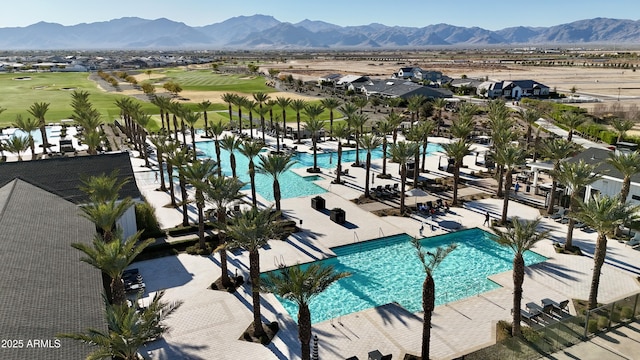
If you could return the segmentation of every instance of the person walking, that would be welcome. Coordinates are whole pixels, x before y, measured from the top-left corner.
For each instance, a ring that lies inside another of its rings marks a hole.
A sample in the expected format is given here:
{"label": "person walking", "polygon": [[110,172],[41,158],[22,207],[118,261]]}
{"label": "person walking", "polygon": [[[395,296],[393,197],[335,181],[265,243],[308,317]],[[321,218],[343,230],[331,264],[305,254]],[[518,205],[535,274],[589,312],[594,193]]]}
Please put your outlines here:
{"label": "person walking", "polygon": [[489,226],[490,224],[490,213],[488,212],[486,212],[485,217],[485,221],[484,219],[483,225],[485,225]]}

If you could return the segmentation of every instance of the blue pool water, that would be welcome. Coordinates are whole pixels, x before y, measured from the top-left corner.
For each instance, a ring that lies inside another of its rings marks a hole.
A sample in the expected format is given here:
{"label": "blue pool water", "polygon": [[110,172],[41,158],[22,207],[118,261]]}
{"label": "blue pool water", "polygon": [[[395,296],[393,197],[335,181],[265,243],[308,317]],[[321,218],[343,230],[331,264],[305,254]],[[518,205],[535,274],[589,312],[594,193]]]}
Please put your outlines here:
{"label": "blue pool water", "polygon": [[[283,199],[320,194],[325,193],[325,189],[313,183],[313,181],[322,179],[318,176],[303,177],[289,170],[279,178],[282,197]],[[273,201],[273,181],[268,175],[256,174],[256,191],[264,198],[269,201]],[[248,158],[236,151],[236,168],[237,174],[241,181],[249,183],[250,179],[248,173]],[[317,155],[318,166],[326,169],[334,169],[337,165],[337,153],[329,153],[319,152]],[[313,167],[313,155],[306,153],[297,153],[293,158],[296,162],[291,169]],[[204,152],[206,156],[216,160],[214,141],[197,142],[196,148]],[[221,156],[222,168],[225,175],[232,176],[229,158],[229,153],[225,150],[221,148]],[[355,162],[355,150],[344,150],[342,156],[342,163]],[[428,144],[427,153],[431,153],[442,150],[440,146],[436,144]],[[372,159],[377,159],[382,158],[383,153],[381,148],[372,152]],[[360,161],[364,162],[366,159],[366,151],[360,149]],[[245,189],[251,189],[248,184]],[[257,157],[253,162],[258,163]]]}
{"label": "blue pool water", "polygon": [[[317,262],[333,265],[337,271],[347,271],[353,274],[349,277],[339,280],[311,301],[310,308],[313,323],[319,322],[393,302],[397,302],[410,312],[422,312],[422,284],[426,276],[408,235],[402,234],[365,242],[333,248],[337,256]],[[487,278],[488,276],[512,269],[513,252],[508,248],[502,247],[490,239],[491,234],[477,228],[420,240],[424,251],[434,250],[439,246],[445,246],[451,243],[457,243],[458,247],[446,257],[434,273],[436,292],[436,305],[441,305],[501,287]],[[524,255],[526,266],[545,261],[545,257],[530,251]],[[297,306],[292,302],[278,298],[293,319],[297,319]]]}

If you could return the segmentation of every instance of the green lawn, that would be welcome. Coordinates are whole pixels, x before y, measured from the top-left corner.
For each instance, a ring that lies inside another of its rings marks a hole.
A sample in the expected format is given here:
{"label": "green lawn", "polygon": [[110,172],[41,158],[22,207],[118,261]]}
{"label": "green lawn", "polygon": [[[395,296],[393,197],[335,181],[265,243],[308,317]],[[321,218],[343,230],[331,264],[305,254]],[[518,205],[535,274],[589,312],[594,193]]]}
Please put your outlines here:
{"label": "green lawn", "polygon": [[[119,114],[119,110],[115,104],[115,100],[123,96],[116,93],[107,93],[97,88],[95,83],[88,79],[88,73],[12,73],[8,74],[0,74],[0,87],[3,93],[0,99],[0,107],[8,109],[0,114],[0,126],[10,126],[18,113],[26,117],[31,116],[27,111],[34,102],[45,102],[50,104],[46,118],[47,122],[58,122],[62,119],[68,119],[73,111],[70,105],[72,89],[83,90],[89,92],[91,101],[96,109],[102,114],[104,122],[112,122]],[[140,102],[144,110],[151,113],[158,112],[157,108],[150,103]],[[30,77],[30,80],[15,80],[20,77]]]}
{"label": "green lawn", "polygon": [[184,90],[205,91],[231,91],[245,93],[265,92],[265,93],[278,91],[273,88],[266,86],[264,77],[259,76],[251,77],[244,75],[218,74],[208,70],[187,70],[172,69],[161,72],[166,77],[163,79],[156,79],[159,83],[168,80],[172,80],[178,83]]}

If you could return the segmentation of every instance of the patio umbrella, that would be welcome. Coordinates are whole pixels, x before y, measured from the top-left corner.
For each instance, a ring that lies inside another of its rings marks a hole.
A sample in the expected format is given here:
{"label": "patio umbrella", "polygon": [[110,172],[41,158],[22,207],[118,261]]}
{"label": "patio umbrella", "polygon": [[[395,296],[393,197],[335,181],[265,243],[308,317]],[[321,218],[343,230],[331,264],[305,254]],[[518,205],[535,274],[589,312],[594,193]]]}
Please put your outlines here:
{"label": "patio umbrella", "polygon": [[417,207],[417,197],[420,196],[428,196],[428,193],[421,189],[417,188],[414,188],[410,190],[405,192],[405,195],[408,196],[413,196],[414,198],[414,203]]}
{"label": "patio umbrella", "polygon": [[317,360],[319,359],[318,350],[318,339],[317,335],[314,335],[313,344],[312,358],[313,360]]}

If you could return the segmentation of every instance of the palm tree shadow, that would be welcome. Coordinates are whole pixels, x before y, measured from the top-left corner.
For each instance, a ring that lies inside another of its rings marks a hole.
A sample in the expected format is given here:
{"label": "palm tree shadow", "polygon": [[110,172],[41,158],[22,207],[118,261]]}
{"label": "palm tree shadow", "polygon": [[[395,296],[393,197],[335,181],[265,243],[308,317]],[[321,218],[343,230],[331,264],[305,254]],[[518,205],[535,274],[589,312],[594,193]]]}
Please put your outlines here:
{"label": "palm tree shadow", "polygon": [[415,321],[422,322],[423,319],[407,310],[398,303],[394,302],[376,307],[375,310],[381,317],[385,325],[390,324],[394,318],[399,321],[402,325],[408,326],[410,321]]}
{"label": "palm tree shadow", "polygon": [[560,264],[545,262],[540,263],[525,267],[525,273],[535,273],[548,274],[556,279],[565,279],[571,281],[575,281],[578,279],[570,274],[578,272],[565,266]]}

